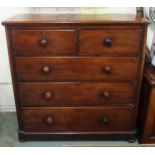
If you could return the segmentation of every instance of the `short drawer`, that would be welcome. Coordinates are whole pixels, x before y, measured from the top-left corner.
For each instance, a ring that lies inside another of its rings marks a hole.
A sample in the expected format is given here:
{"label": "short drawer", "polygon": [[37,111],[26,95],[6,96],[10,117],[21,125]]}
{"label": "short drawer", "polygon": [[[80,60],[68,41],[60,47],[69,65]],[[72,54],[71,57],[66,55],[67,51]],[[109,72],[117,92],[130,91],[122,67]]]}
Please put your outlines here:
{"label": "short drawer", "polygon": [[13,30],[13,39],[15,54],[19,56],[39,56],[66,55],[74,55],[76,50],[76,32],[73,30]]}
{"label": "short drawer", "polygon": [[134,122],[133,120],[134,116],[133,109],[129,109],[127,108],[125,109],[113,108],[65,108],[67,107],[61,108],[52,108],[46,107],[48,108],[24,108],[22,109],[23,115],[23,127],[25,131],[34,131],[39,132],[54,131],[58,132],[61,131],[115,131],[128,131],[133,130],[134,126],[133,127]]}
{"label": "short drawer", "polygon": [[135,80],[136,78],[138,66],[138,58],[136,57],[98,57],[100,58],[94,57],[65,57],[67,58],[60,57],[54,57],[44,58],[32,57],[30,58],[18,57],[16,58],[16,62],[17,76],[19,81],[65,81],[63,82],[72,81],[102,81],[123,80]]}
{"label": "short drawer", "polygon": [[80,54],[83,55],[93,55],[112,54],[133,54],[137,55],[140,49],[141,35],[141,29],[128,29],[124,30],[118,29],[104,29],[102,30],[81,30],[80,33]]}
{"label": "short drawer", "polygon": [[21,83],[18,85],[20,102],[23,106],[51,106],[55,107],[64,106],[107,106],[111,105],[124,104],[124,105],[133,103],[134,101],[134,88],[133,84],[129,83],[100,83],[102,82],[96,83],[97,82],[89,83],[77,83],[79,82],[73,83],[66,83],[60,82],[56,83]]}

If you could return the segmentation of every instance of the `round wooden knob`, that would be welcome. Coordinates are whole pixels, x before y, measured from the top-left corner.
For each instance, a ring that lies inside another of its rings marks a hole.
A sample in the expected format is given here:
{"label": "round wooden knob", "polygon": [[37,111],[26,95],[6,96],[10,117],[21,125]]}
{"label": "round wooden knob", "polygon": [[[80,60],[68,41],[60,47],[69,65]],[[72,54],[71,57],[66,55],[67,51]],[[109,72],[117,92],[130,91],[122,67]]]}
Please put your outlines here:
{"label": "round wooden knob", "polygon": [[47,100],[53,99],[52,98],[52,93],[48,91],[44,94],[44,98]]}
{"label": "round wooden knob", "polygon": [[103,69],[103,70],[106,74],[110,74],[111,72],[111,67],[109,66],[105,66]]}
{"label": "round wooden knob", "polygon": [[108,121],[108,117],[104,116],[100,118],[102,119],[101,120],[102,124],[107,124],[109,120]]}
{"label": "round wooden knob", "polygon": [[46,74],[48,74],[50,71],[50,67],[49,66],[45,66],[42,68],[42,72]]}
{"label": "round wooden knob", "polygon": [[41,39],[40,41],[40,45],[44,47],[47,46],[48,42],[47,39]]}
{"label": "round wooden knob", "polygon": [[45,120],[46,124],[48,125],[52,125],[53,123],[53,118],[50,116],[48,116]]}
{"label": "round wooden knob", "polygon": [[106,99],[108,99],[110,97],[110,93],[107,91],[105,91],[100,95]]}
{"label": "round wooden knob", "polygon": [[104,45],[108,47],[110,47],[112,44],[112,39],[108,38],[107,37],[104,41]]}

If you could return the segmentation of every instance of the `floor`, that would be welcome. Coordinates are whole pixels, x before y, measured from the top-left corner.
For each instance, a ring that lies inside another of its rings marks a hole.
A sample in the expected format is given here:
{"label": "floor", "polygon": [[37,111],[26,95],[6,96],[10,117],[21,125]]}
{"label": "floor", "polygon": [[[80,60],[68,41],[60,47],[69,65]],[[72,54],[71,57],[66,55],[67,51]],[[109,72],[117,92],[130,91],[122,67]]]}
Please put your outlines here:
{"label": "floor", "polygon": [[22,142],[22,143],[18,141],[17,131],[17,123],[16,114],[12,112],[2,112],[4,113],[0,113],[0,146],[9,147],[44,147],[69,146],[138,146],[138,144],[137,142],[133,143],[129,143],[125,141],[44,141]]}

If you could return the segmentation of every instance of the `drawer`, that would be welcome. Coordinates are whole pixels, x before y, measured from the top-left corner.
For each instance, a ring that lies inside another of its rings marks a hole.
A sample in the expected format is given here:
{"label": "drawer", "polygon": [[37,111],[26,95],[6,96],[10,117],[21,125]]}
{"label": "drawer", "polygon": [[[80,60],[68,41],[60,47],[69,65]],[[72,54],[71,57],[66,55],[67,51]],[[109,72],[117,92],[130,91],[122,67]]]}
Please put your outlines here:
{"label": "drawer", "polygon": [[80,54],[83,55],[95,55],[110,54],[114,53],[115,54],[133,54],[137,55],[140,49],[141,37],[141,29],[128,29],[124,30],[114,29],[104,29],[102,30],[81,30],[80,33]]}
{"label": "drawer", "polygon": [[19,81],[66,81],[64,82],[71,81],[102,81],[123,80],[135,80],[136,78],[138,66],[138,58],[136,57],[98,57],[65,57],[67,58],[59,57],[52,57],[46,58],[30,57],[32,58],[24,57],[18,57],[16,58],[16,62],[17,76]]}
{"label": "drawer", "polygon": [[13,39],[15,54],[19,56],[39,56],[66,55],[74,55],[76,50],[76,32],[73,30],[13,30]]}
{"label": "drawer", "polygon": [[130,83],[98,83],[95,82],[91,83],[78,83],[80,82],[72,83],[57,82],[53,83],[21,83],[18,85],[19,91],[19,95],[20,103],[24,106],[51,106],[55,107],[70,106],[107,106],[112,105],[123,104],[125,105],[130,104],[134,102],[134,85]]}
{"label": "drawer", "polygon": [[32,108],[28,107],[30,108],[22,108],[23,116],[23,125],[24,131],[36,131],[40,132],[53,131],[57,132],[62,131],[115,131],[126,131],[133,130],[133,126],[134,122],[133,119],[134,117],[132,109],[129,109],[109,108],[65,108],[67,107],[61,108],[48,108],[50,107],[44,108]]}

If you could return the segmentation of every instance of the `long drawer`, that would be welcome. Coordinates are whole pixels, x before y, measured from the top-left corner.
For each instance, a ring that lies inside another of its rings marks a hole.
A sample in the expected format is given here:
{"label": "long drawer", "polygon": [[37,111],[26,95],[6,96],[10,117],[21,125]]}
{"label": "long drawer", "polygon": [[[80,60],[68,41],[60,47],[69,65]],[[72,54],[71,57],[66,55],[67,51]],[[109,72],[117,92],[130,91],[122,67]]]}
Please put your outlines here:
{"label": "long drawer", "polygon": [[57,131],[55,132],[64,131],[68,131],[66,132],[73,131],[128,131],[133,130],[134,126],[132,125],[134,124],[133,120],[134,114],[132,110],[134,109],[132,109],[124,108],[126,109],[120,108],[88,108],[52,108],[46,107],[48,108],[22,108],[23,120],[23,127],[25,131],[45,132],[50,131]]}
{"label": "long drawer", "polygon": [[19,56],[42,56],[61,55],[75,55],[76,49],[76,31],[74,30],[13,30],[13,39],[15,54]]}
{"label": "long drawer", "polygon": [[79,106],[85,107],[86,106],[104,106],[117,105],[121,104],[125,105],[129,104],[134,103],[134,85],[130,83],[100,83],[102,82],[96,83],[97,82],[89,83],[82,83],[78,82],[74,83],[70,82],[54,82],[52,83],[19,83],[18,87],[19,89],[19,96],[20,102],[22,106],[47,106],[52,107]]}
{"label": "long drawer", "polygon": [[19,81],[100,81],[127,80],[131,80],[132,81],[136,79],[138,67],[138,58],[136,57],[82,57],[50,57],[46,58],[36,57],[16,57],[16,63],[17,77]]}
{"label": "long drawer", "polygon": [[140,45],[141,41],[140,37],[142,32],[141,29],[126,29],[122,30],[114,29],[104,29],[102,30],[81,30],[80,33],[80,54],[83,55],[93,55],[112,54],[112,53],[117,55],[118,54],[120,53],[125,54],[129,53],[136,54],[139,52]]}

